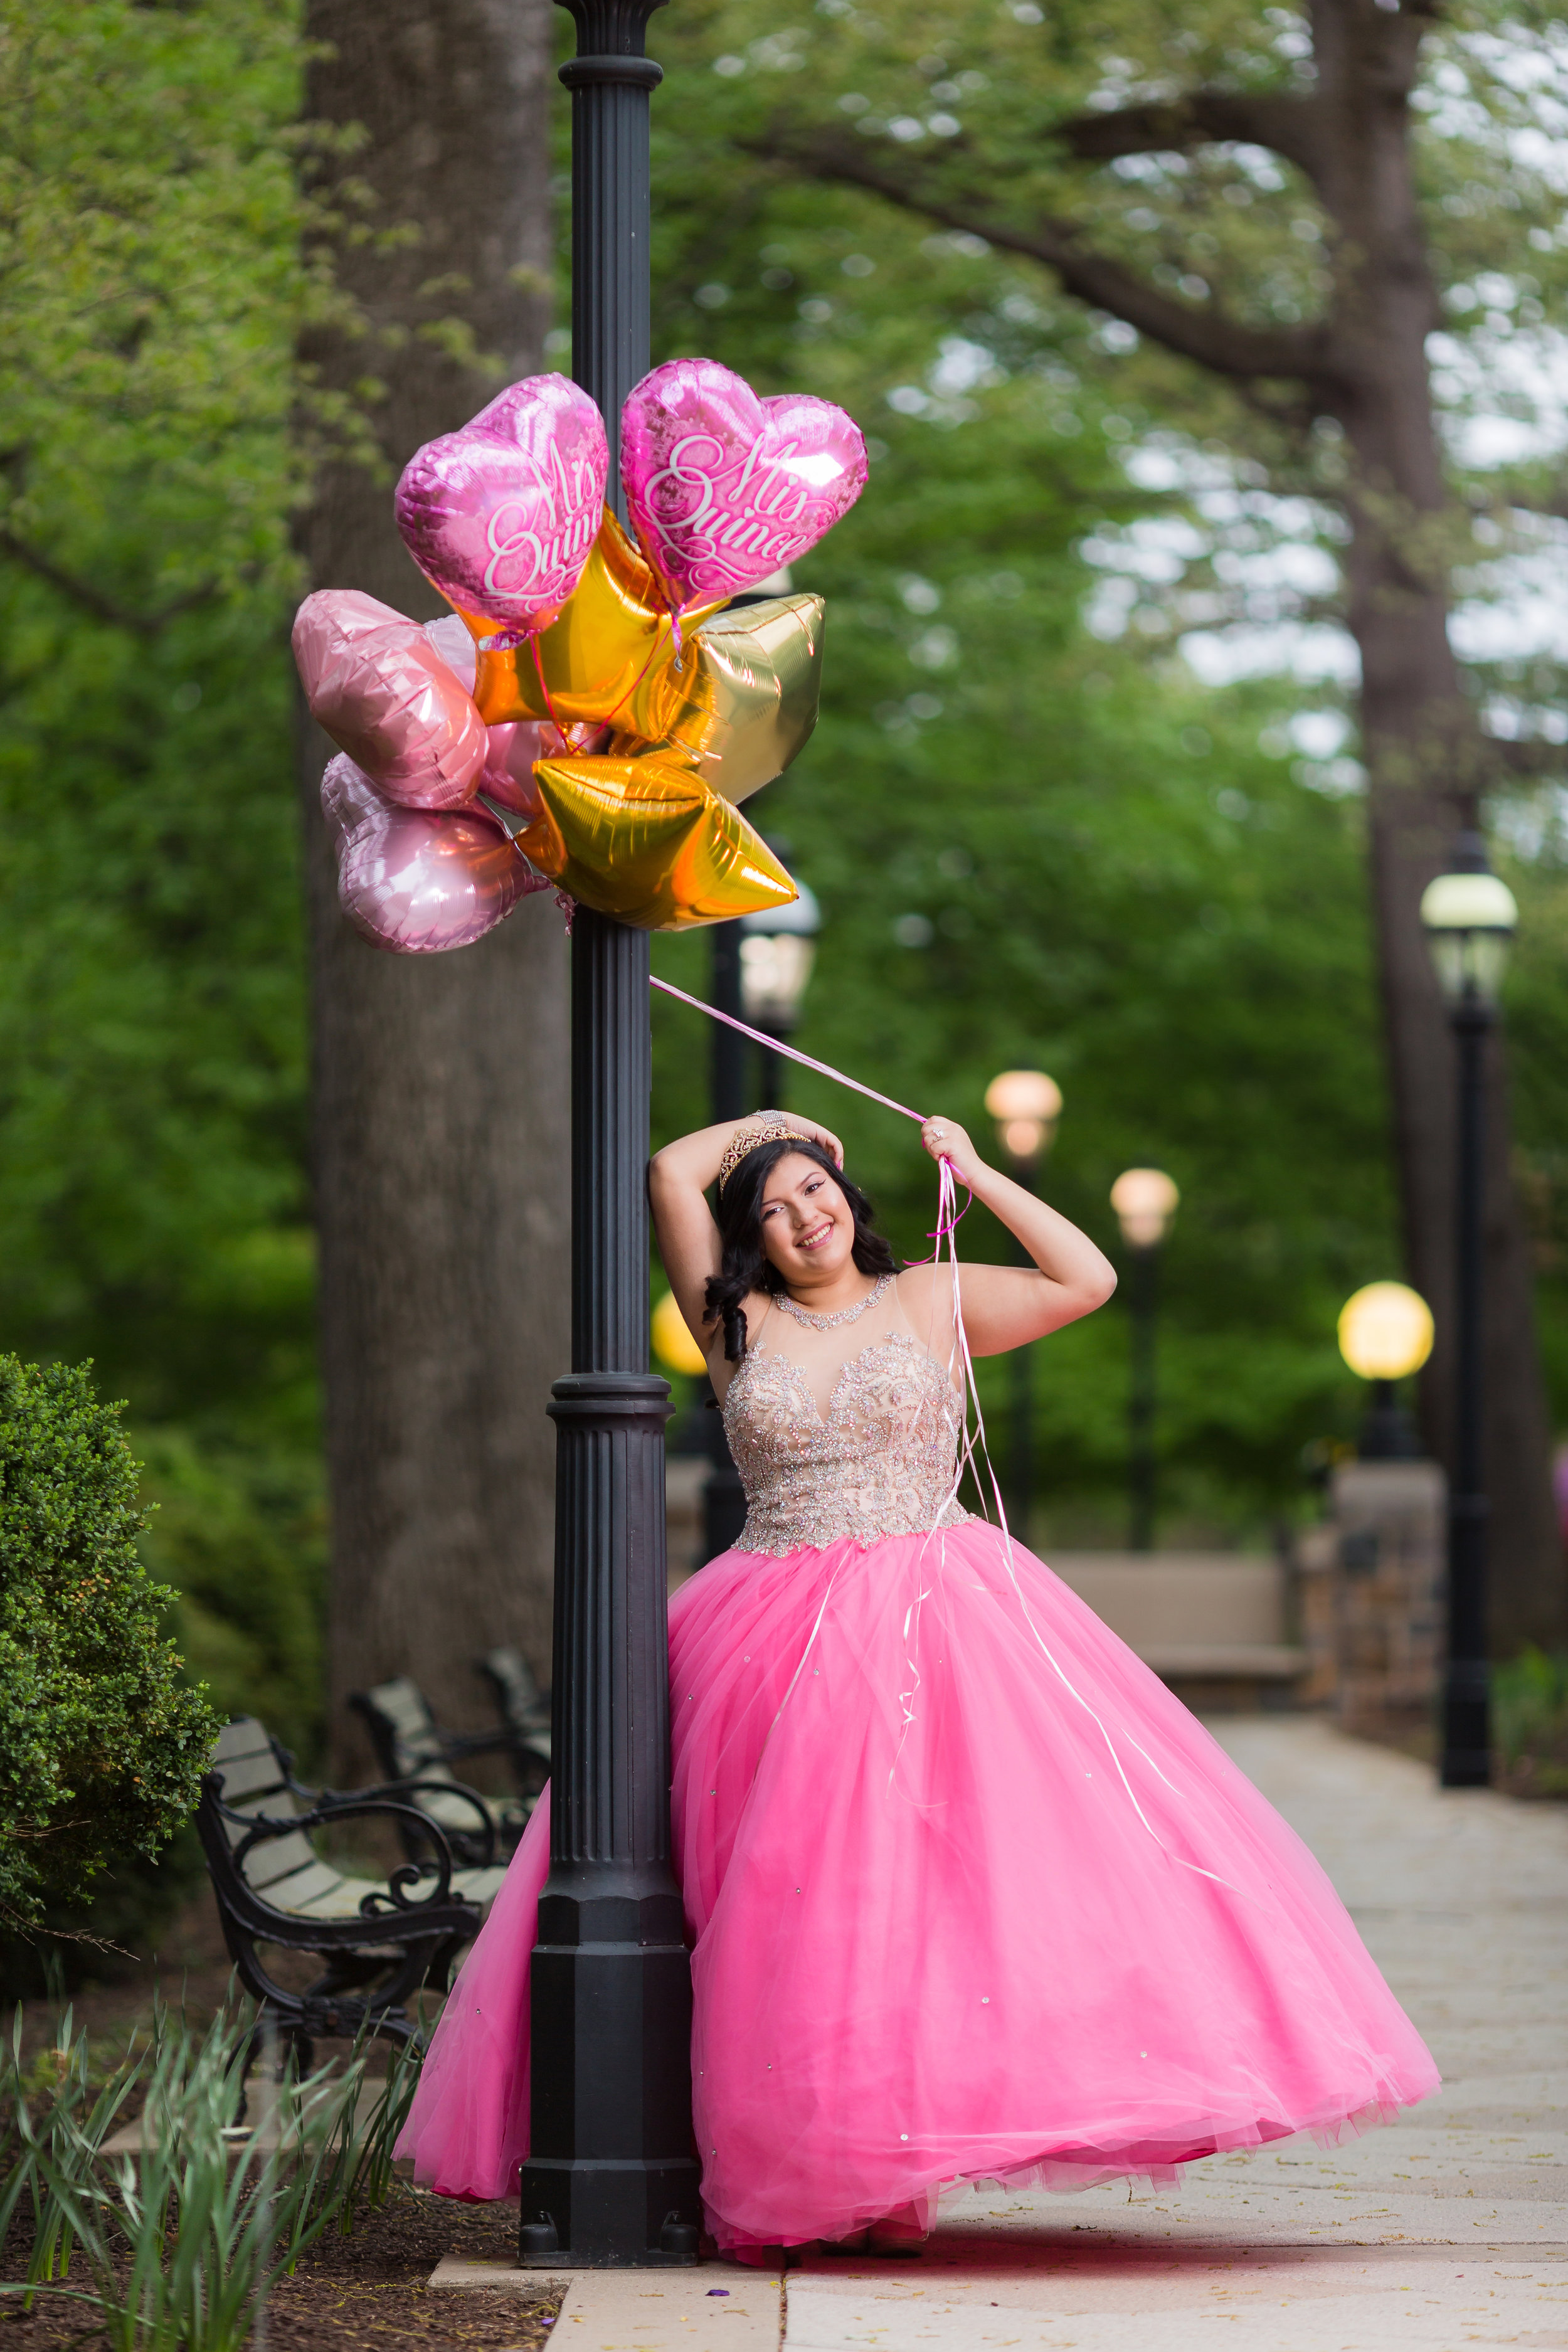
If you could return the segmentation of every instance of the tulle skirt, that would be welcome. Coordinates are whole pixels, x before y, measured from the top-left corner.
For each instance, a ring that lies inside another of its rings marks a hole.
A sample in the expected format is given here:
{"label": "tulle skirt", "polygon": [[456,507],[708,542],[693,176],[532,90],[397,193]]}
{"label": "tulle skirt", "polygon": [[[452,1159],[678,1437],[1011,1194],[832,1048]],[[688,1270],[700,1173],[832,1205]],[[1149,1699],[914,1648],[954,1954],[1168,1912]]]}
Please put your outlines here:
{"label": "tulle skirt", "polygon": [[[890,2213],[927,2227],[943,2187],[981,2179],[1071,2189],[1127,2174],[1167,2179],[1184,2162],[1309,2130],[1329,2137],[1388,2116],[1437,2087],[1437,2073],[1316,1861],[1196,1720],[1047,1567],[988,1525],[973,1521],[941,1534],[802,1549],[783,1559],[731,1550],[682,1587],[669,1607],[675,1853],[692,1948],[694,2109],[708,2224],[721,2249],[737,2252],[842,2236]],[[439,2193],[483,2200],[512,2194],[528,2137],[528,1976],[550,1835],[542,1800],[444,2011],[398,2150]]]}

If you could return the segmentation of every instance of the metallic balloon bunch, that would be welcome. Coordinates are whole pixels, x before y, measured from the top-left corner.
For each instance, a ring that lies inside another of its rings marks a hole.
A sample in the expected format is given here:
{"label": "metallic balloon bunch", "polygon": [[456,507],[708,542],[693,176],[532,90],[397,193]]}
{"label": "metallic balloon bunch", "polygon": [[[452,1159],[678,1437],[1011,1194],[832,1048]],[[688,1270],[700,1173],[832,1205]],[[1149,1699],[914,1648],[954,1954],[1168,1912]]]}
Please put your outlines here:
{"label": "metallic balloon bunch", "polygon": [[813,547],[858,497],[868,471],[863,438],[845,411],[804,394],[763,400],[717,362],[687,358],[656,368],[629,395],[621,420],[621,472],[635,539],[604,506],[609,451],[598,409],[558,374],[514,383],[466,426],[419,449],[397,485],[396,520],[412,556],[455,613],[423,627],[358,591],[325,590],[307,599],[295,620],[293,648],[312,714],[342,750],[322,778],[344,911],[374,944],[403,953],[468,945],[501,921],[527,892],[547,887],[635,927],[680,930],[788,902],[795,887],[739,807],[795,759],[816,722],[823,637],[823,600],[790,594],[723,616],[721,606]]}

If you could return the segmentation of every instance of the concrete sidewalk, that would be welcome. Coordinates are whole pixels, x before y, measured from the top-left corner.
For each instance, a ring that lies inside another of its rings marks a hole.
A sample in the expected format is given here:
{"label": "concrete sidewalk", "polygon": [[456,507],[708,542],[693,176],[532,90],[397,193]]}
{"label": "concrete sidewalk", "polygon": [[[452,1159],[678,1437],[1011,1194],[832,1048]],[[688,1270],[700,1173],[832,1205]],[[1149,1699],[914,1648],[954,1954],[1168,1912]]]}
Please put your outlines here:
{"label": "concrete sidewalk", "polygon": [[[1211,2352],[1216,2340],[1241,2352],[1455,2352],[1464,2345],[1568,2347],[1568,1808],[1524,1806],[1487,1792],[1438,1792],[1424,1767],[1336,1733],[1315,1717],[1221,1720],[1215,1727],[1231,1754],[1305,1838],[1330,1871],[1375,1958],[1437,2056],[1446,2088],[1405,2121],[1329,2153],[1308,2142],[1188,2167],[1181,2190],[1133,2194],[1115,2186],[1071,2197],[965,2193],[953,2200],[921,2258],[895,2263],[812,2258],[782,2282],[785,2352]],[[660,2352],[673,2345],[718,2340],[746,2352],[777,2345],[778,2281],[713,2263],[692,2274],[579,2275],[555,2331],[571,2352]]]}

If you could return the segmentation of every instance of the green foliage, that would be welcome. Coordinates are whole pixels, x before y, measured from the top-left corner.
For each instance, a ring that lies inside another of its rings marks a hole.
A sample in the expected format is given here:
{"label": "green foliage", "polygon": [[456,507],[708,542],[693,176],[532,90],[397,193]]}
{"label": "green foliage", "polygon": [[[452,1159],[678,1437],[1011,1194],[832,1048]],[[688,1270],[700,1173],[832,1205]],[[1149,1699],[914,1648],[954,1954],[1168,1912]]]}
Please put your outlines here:
{"label": "green foliage", "polygon": [[145,1496],[153,1507],[142,1544],[142,1557],[153,1575],[176,1591],[169,1625],[190,1671],[202,1680],[220,1717],[256,1712],[297,1755],[312,1759],[321,1746],[321,1628],[324,1612],[324,1515],[314,1465],[276,1447],[199,1446],[184,1430],[166,1428],[136,1433]]}
{"label": "green foliage", "polygon": [[1551,1656],[1532,1645],[1493,1669],[1493,1706],[1496,1742],[1513,1786],[1526,1793],[1554,1798],[1568,1797],[1568,1654]]}
{"label": "green foliage", "polygon": [[206,1885],[205,1864],[194,1822],[186,1822],[155,1855],[141,1853],[112,1857],[81,1901],[47,1903],[42,1922],[35,1928],[0,1935],[0,2004],[49,1999],[130,1979],[159,1957],[163,1933],[182,1909],[201,1895]]}
{"label": "green foliage", "polygon": [[[106,1386],[128,1398],[159,1513],[142,1541],[149,1570],[184,1592],[172,1628],[225,1708],[255,1702],[308,1750],[318,1717],[321,1514],[306,1149],[306,1024],[288,627],[295,571],[289,528],[310,452],[296,424],[331,425],[293,361],[300,329],[334,300],[308,256],[309,213],[298,192],[301,56],[295,9],[244,0],[149,9],[124,0],[0,0],[0,398],[6,418],[0,478],[0,1341],[30,1357],[94,1358]],[[116,1918],[153,1916],[132,1888]]]}
{"label": "green foliage", "polygon": [[[767,76],[700,75],[713,20],[658,23],[660,56],[682,58],[655,115],[664,245],[656,290],[659,352],[708,349],[770,391],[799,386],[845,402],[872,436],[869,490],[795,579],[828,594],[826,682],[820,729],[791,775],[747,806],[823,901],[825,926],[799,1044],[917,1108],[942,1108],[989,1139],[981,1097],[994,1071],[1022,1062],[1051,1070],[1068,1104],[1046,1180],[1051,1199],[1115,1252],[1109,1188],[1121,1166],[1154,1161],[1176,1176],[1184,1200],[1166,1255],[1161,1428],[1172,1528],[1248,1535],[1299,1499],[1300,1446],[1325,1428],[1351,1433],[1360,1401],[1332,1340],[1343,1297],[1398,1265],[1363,869],[1363,810],[1289,756],[1287,724],[1308,698],[1288,678],[1206,691],[1171,652],[1164,625],[1109,639],[1089,628],[1095,552],[1110,534],[1182,529],[1182,501],[1135,478],[1127,388],[1088,318],[1016,265],[863,198],[745,163],[722,207],[713,191],[712,138],[746,133]],[[1115,1538],[1123,1470],[1127,1332],[1119,1304],[1038,1350],[1036,1440],[1049,1527]],[[922,1253],[932,1196],[929,1164],[900,1121],[803,1072],[788,1074],[788,1099],[835,1125],[902,1247]],[[656,1126],[660,1139],[704,1117],[706,1052],[695,1015],[656,1003]],[[700,994],[706,943],[656,940],[655,967]],[[978,1212],[962,1229],[965,1253],[1000,1255],[1006,1239]],[[1005,1372],[981,1368],[988,1402],[1005,1395]]]}
{"label": "green foliage", "polygon": [[[54,2295],[94,2308],[111,2352],[237,2352],[257,2325],[268,2291],[328,2226],[351,2230],[356,2206],[384,2203],[392,2183],[391,2149],[417,2082],[417,2056],[399,2051],[379,2092],[358,2112],[367,2068],[361,2046],[342,2071],[328,2066],[300,2081],[291,2063],[246,2124],[244,2057],[256,2018],[249,2005],[220,2011],[203,2037],[160,2008],[147,2045],[131,2050],[99,2086],[68,2011],[44,2082],[27,2080],[20,2063],[20,2019],[0,2070],[0,2241],[13,2214],[33,2222],[25,2279],[0,2284],[0,2294]],[[105,2143],[135,2090],[143,2090],[140,2153],[107,2159]]]}
{"label": "green foliage", "polygon": [[217,1722],[204,1697],[184,1685],[177,1652],[159,1635],[158,1616],[172,1596],[148,1578],[135,1549],[142,1525],[135,1465],[119,1425],[119,1408],[97,1402],[85,1368],[37,1368],[0,1356],[0,1915],[12,1926],[39,1917],[43,1898],[79,1899],[112,1857],[155,1852],[190,1814]]}

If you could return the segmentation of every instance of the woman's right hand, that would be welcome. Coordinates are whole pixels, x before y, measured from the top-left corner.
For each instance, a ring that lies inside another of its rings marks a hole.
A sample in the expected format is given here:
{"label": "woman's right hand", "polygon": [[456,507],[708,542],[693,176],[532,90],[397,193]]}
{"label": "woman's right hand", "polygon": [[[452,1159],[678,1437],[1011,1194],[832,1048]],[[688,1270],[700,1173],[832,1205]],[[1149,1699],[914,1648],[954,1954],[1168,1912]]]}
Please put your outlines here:
{"label": "woman's right hand", "polygon": [[739,1124],[743,1127],[751,1125],[756,1118],[776,1118],[795,1133],[813,1141],[826,1151],[839,1169],[843,1167],[844,1152],[841,1141],[834,1132],[818,1124],[787,1112],[757,1113]]}

